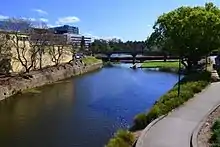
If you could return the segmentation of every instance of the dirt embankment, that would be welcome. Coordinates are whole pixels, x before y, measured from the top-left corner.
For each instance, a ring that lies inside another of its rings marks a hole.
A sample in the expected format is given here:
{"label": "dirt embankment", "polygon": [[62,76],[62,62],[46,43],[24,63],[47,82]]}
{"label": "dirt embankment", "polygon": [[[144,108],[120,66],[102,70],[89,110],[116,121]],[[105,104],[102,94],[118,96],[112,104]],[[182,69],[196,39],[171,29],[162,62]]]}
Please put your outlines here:
{"label": "dirt embankment", "polygon": [[102,62],[98,62],[90,65],[84,65],[80,63],[69,64],[65,64],[57,66],[58,67],[50,67],[37,71],[33,71],[28,74],[27,74],[20,76],[8,77],[4,77],[0,78],[0,100],[2,100],[27,89],[33,88],[41,86],[48,84],[51,84],[57,81],[72,77],[78,75],[82,74],[102,68]]}

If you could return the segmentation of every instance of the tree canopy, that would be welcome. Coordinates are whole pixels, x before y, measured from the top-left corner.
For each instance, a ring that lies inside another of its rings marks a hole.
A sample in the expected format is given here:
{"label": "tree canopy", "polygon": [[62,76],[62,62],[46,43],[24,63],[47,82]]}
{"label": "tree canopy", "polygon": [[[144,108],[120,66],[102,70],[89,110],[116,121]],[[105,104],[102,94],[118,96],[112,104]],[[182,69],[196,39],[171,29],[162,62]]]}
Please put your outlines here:
{"label": "tree canopy", "polygon": [[101,39],[97,39],[92,43],[91,48],[92,52],[95,53],[102,53],[107,54],[109,52],[114,52],[112,51],[121,52],[136,52],[136,51],[140,52],[144,50],[146,46],[146,43],[143,41],[128,41],[124,42],[118,39],[106,40]]}
{"label": "tree canopy", "polygon": [[186,6],[181,7],[174,10],[168,13],[161,15],[157,20],[153,28],[155,32],[153,32],[148,40],[148,45],[153,46],[155,45],[161,47],[167,51],[173,53],[182,57],[182,59],[186,59],[187,63],[187,67],[190,68],[197,63],[200,58],[207,55],[213,50],[219,48],[220,44],[220,9],[216,7],[213,3],[206,3],[205,6],[190,7]]}

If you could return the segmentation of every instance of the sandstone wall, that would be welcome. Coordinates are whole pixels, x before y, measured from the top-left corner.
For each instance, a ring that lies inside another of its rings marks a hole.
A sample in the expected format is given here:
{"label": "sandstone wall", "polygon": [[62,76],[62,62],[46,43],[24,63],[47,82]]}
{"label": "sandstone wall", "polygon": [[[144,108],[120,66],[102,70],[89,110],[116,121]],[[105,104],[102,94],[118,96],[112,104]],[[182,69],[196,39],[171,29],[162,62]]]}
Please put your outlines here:
{"label": "sandstone wall", "polygon": [[1,79],[0,82],[0,100],[2,100],[15,94],[18,93],[27,89],[33,88],[53,83],[57,81],[65,79],[74,76],[92,71],[102,68],[102,62],[98,62],[90,65],[85,66],[79,63],[76,65],[75,63],[74,65],[66,64],[61,65],[58,67],[50,67],[41,71],[33,71],[28,75],[21,77],[17,77]]}
{"label": "sandstone wall", "polygon": [[[11,61],[12,69],[13,72],[20,72],[25,71],[25,69],[22,65],[18,59],[18,53],[15,47],[12,47],[11,49],[12,57]],[[20,49],[19,51],[20,51],[21,58],[24,62],[26,58],[27,60],[29,66],[31,63],[31,57],[30,44],[26,41],[27,42],[19,42],[19,43],[21,47],[24,46],[24,43],[26,44],[25,47],[26,46],[24,50]],[[72,59],[71,46],[65,46],[64,49],[62,56],[60,58],[60,63],[64,63],[68,62]],[[53,64],[55,63],[51,61],[51,57],[48,53],[48,49],[45,49],[45,53],[42,54],[42,67],[51,66],[55,65]],[[38,69],[39,69],[40,65],[39,55],[38,53],[36,57],[36,61],[35,68]],[[58,47],[55,47],[55,55],[58,56]],[[24,56],[25,58],[23,58],[21,52],[24,51],[25,56]],[[49,49],[49,46],[48,47]]]}

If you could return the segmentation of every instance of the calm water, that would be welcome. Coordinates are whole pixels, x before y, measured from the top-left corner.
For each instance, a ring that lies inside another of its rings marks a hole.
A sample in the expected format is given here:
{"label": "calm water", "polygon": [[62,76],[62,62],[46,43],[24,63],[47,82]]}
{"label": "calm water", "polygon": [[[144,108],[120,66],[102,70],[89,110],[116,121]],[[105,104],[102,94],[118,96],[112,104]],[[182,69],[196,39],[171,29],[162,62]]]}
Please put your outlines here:
{"label": "calm water", "polygon": [[99,71],[71,79],[52,85],[43,87],[31,93],[27,93],[23,95],[14,97],[0,102],[0,146],[3,147],[103,147],[115,131],[119,128],[126,128],[132,124],[133,117],[137,114],[148,110],[158,98],[169,90],[176,82],[178,78],[175,74],[150,71],[145,71],[140,69],[136,70],[129,69],[129,65],[117,65],[112,68],[104,68]]}

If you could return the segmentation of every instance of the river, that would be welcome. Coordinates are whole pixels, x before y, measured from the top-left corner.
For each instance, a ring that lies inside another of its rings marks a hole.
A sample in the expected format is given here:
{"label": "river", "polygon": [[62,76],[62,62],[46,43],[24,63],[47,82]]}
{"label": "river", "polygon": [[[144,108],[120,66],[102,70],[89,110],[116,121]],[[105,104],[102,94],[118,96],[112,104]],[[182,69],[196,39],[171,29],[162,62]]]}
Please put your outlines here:
{"label": "river", "polygon": [[9,98],[0,102],[0,146],[3,147],[84,147],[103,147],[118,128],[128,128],[132,123],[134,116],[137,114],[148,110],[160,96],[167,92],[177,82],[178,78],[175,74],[153,71],[147,71],[140,69],[134,70],[130,69],[128,64],[120,64],[113,67],[104,68],[98,71],[70,79],[51,85],[41,87],[31,92]]}

